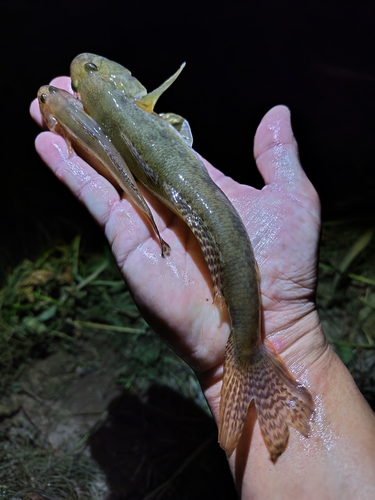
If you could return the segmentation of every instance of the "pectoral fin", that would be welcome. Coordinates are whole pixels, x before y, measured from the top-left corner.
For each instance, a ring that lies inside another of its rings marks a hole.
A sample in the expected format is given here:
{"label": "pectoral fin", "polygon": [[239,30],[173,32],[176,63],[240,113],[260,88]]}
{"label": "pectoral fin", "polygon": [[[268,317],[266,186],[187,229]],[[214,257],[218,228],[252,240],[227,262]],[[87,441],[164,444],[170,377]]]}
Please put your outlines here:
{"label": "pectoral fin", "polygon": [[181,116],[173,113],[160,113],[159,116],[161,117],[173,126],[181,135],[184,141],[192,148],[193,140],[191,129],[188,121]]}

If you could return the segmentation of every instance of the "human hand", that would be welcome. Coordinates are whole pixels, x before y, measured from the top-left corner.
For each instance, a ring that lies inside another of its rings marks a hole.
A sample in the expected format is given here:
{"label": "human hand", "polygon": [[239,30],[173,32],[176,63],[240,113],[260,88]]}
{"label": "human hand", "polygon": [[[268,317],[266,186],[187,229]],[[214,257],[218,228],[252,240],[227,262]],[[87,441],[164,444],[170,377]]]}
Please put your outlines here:
{"label": "human hand", "polygon": [[[276,469],[270,469],[269,457],[259,429],[255,424],[254,409],[250,409],[242,440],[229,461],[239,490],[244,497],[274,498],[277,490],[282,498],[308,498],[331,493],[333,498],[344,498],[338,486],[343,468],[352,467],[345,489],[348,498],[363,485],[369,485],[374,458],[370,435],[374,428],[373,416],[356,390],[351,377],[326,343],[316,312],[314,298],[316,284],[317,252],[320,222],[318,196],[299,164],[297,148],[290,125],[289,111],[284,106],[276,106],[265,115],[256,133],[254,147],[256,163],[266,185],[260,190],[238,184],[205,162],[211,177],[227,195],[241,216],[249,233],[261,274],[262,312],[264,334],[271,340],[297,379],[306,385],[317,398],[316,418],[312,425],[311,436],[308,440],[297,433],[291,434],[288,448],[278,461]],[[42,132],[36,140],[36,150],[60,180],[67,185],[103,228],[121,271],[141,312],[150,324],[196,371],[214,416],[218,420],[221,383],[225,346],[230,330],[229,321],[213,302],[212,284],[202,253],[194,236],[182,221],[144,191],[162,236],[171,245],[171,257],[162,258],[159,243],[149,226],[129,202],[119,194],[111,184],[79,157],[70,154],[63,138],[49,132]],[[58,78],[51,84],[71,91],[69,78]],[[38,123],[43,123],[35,100],[31,106],[31,114]],[[359,457],[367,456],[366,467],[361,467],[361,475],[354,465]],[[351,455],[343,452],[342,435],[346,436],[345,445],[355,451]],[[296,469],[302,462],[306,465],[296,478]],[[351,405],[349,412],[345,401]],[[315,474],[309,474],[312,466]]]}
{"label": "human hand", "polygon": [[[158,202],[152,200],[156,222],[164,238],[172,247],[172,256],[166,260],[161,258],[158,243],[148,225],[126,199],[122,199],[113,186],[75,155],[71,156],[61,138],[46,131],[37,138],[36,147],[43,159],[57,175],[87,207],[105,231],[122,273],[130,288],[139,307],[152,326],[199,372],[203,373],[222,363],[225,343],[229,333],[229,323],[221,321],[220,313],[212,302],[212,286],[201,251],[193,235],[183,222]],[[277,107],[264,118],[256,138],[255,148],[260,170],[267,184],[261,191],[236,183],[206,163],[211,176],[229,197],[242,217],[249,232],[261,272],[265,330],[268,336],[283,329],[297,317],[306,315],[314,309],[313,300],[316,278],[316,261],[319,226],[319,202],[315,191],[303,172],[296,157],[296,147],[288,121],[289,115],[287,108]],[[31,114],[41,125],[41,118],[37,102],[33,101]],[[69,79],[60,78],[53,84],[70,90]],[[281,349],[288,343],[274,339]],[[293,154],[294,162],[288,160]],[[285,170],[286,157],[289,163]]]}

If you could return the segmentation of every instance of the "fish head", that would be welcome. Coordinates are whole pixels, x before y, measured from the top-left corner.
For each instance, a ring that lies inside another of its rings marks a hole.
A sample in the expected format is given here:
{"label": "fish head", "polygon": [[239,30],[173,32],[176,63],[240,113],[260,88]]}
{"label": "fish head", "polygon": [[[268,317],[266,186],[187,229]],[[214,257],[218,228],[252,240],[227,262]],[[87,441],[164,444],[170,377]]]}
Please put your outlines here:
{"label": "fish head", "polygon": [[44,121],[47,126],[50,130],[54,129],[57,123],[57,121],[54,116],[52,104],[53,99],[54,95],[58,89],[50,85],[43,85],[38,91],[37,95],[40,111],[42,115]]}
{"label": "fish head", "polygon": [[121,65],[102,56],[89,53],[83,53],[74,58],[71,64],[70,71],[72,82],[72,87],[75,92],[79,92],[80,83],[91,73],[95,72],[100,75],[103,79],[112,83],[116,87],[123,91],[126,96],[130,99],[138,99],[147,94],[147,90],[137,79],[133,77],[128,69]]}
{"label": "fish head", "polygon": [[57,124],[56,115],[61,109],[70,105],[75,107],[69,109],[75,109],[82,110],[83,108],[82,103],[71,94],[65,90],[49,85],[43,85],[38,91],[37,95],[39,106],[42,116],[47,126],[51,130],[53,130]]}

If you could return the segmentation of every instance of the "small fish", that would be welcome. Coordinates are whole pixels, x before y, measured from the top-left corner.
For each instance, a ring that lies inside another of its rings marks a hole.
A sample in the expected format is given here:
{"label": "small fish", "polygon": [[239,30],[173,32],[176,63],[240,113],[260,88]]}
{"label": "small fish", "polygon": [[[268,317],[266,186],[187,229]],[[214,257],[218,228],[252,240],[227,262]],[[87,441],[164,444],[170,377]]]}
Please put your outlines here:
{"label": "small fish", "polygon": [[192,148],[192,140],[187,121],[175,114],[159,115],[154,112],[155,102],[178,75],[182,68],[155,91],[149,93],[125,68],[104,58],[91,54],[81,54],[74,59],[71,65],[72,89],[78,93],[87,113],[96,120],[124,159],[135,177],[157,198],[186,222],[199,242],[212,279],[214,299],[219,304],[225,301],[229,311],[231,322],[231,331],[226,347],[219,424],[219,443],[229,456],[233,453],[240,439],[250,403],[254,400],[261,431],[272,461],[276,461],[287,445],[290,425],[307,437],[314,406],[310,392],[296,381],[271,343],[261,336],[261,311],[260,278],[249,237],[240,217],[226,196],[211,179],[200,158]]}
{"label": "small fish", "polygon": [[109,173],[111,178],[115,180],[149,222],[159,239],[162,251],[162,256],[170,256],[170,247],[161,237],[150,210],[138,188],[135,179],[125,162],[101,128],[91,117],[84,112],[82,103],[67,91],[49,85],[40,87],[38,94],[38,101],[42,116],[48,128],[63,136],[67,142],[70,150],[72,141],[82,149],[93,160],[95,159]]}

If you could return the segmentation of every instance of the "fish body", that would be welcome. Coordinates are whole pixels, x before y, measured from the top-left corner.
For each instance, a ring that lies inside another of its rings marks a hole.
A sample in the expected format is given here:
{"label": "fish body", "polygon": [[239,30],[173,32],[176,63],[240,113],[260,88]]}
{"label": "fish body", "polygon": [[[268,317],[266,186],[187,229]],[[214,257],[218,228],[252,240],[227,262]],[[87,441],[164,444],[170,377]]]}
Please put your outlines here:
{"label": "fish body", "polygon": [[[79,81],[76,87],[86,110],[102,127],[125,160],[135,177],[161,201],[186,222],[197,238],[200,244],[211,274],[215,296],[220,294],[224,297],[230,313],[232,325],[238,332],[239,356],[245,356],[248,349],[252,350],[261,343],[259,331],[260,317],[259,286],[256,264],[248,234],[239,215],[226,196],[212,180],[197,153],[182,139],[180,134],[171,124],[154,113],[146,111],[119,88],[101,75],[100,71],[92,71],[85,61],[76,60],[72,64],[71,71],[72,81]],[[249,324],[254,325],[249,336]]]}
{"label": "fish body", "polygon": [[214,297],[225,300],[230,315],[231,331],[226,347],[219,419],[219,443],[230,457],[240,439],[250,402],[254,400],[260,426],[270,457],[274,461],[286,449],[290,424],[307,437],[310,429],[309,421],[314,409],[312,398],[308,390],[297,382],[270,342],[261,338],[261,302],[259,273],[248,234],[238,213],[225,195],[211,179],[200,158],[191,147],[191,136],[187,122],[177,115],[158,116],[153,109],[159,96],[174,80],[179,72],[150,94],[126,69],[104,58],[90,54],[81,54],[74,59],[71,66],[72,88],[79,94],[85,110],[96,121],[118,151],[133,174],[153,195],[184,220],[198,240],[211,275]]}

